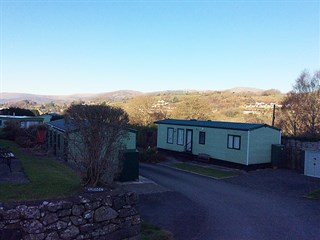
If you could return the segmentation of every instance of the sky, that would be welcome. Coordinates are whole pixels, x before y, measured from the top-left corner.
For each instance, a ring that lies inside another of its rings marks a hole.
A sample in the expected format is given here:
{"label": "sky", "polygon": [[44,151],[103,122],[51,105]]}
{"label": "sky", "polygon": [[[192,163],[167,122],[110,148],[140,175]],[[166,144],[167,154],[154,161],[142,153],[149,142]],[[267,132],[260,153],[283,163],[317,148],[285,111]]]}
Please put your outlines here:
{"label": "sky", "polygon": [[64,95],[78,93],[99,93],[120,90],[133,90],[147,92],[169,90],[221,90],[237,87],[249,87],[265,89],[278,89],[283,92],[289,92],[302,71],[307,70],[311,73],[320,69],[320,0],[289,0],[269,1],[231,0],[220,1],[202,0],[197,1],[177,0],[119,0],[115,1],[101,0],[0,0],[0,91],[52,95]]}

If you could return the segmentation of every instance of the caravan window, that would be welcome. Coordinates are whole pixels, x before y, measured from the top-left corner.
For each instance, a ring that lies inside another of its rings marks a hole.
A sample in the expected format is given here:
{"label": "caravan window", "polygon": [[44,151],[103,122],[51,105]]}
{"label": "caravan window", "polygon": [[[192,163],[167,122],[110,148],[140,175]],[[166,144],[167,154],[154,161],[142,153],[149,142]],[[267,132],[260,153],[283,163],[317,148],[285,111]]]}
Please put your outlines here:
{"label": "caravan window", "polygon": [[173,141],[174,137],[173,139],[174,129],[172,128],[167,128],[167,143],[173,144]]}
{"label": "caravan window", "polygon": [[206,136],[205,132],[201,132],[200,130],[199,135],[199,144],[200,144],[204,145],[205,143],[205,136]]}
{"label": "caravan window", "polygon": [[184,143],[184,129],[178,129],[177,132],[177,144],[179,145],[183,145]]}
{"label": "caravan window", "polygon": [[227,145],[229,149],[235,149],[240,150],[241,142],[241,136],[235,135],[228,135],[228,141]]}

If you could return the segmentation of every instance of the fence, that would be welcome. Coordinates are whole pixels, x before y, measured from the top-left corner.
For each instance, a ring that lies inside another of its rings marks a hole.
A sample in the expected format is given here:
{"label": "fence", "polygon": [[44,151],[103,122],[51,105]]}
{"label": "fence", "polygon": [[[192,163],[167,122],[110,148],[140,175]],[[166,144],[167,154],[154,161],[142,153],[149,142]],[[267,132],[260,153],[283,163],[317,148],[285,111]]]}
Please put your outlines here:
{"label": "fence", "polygon": [[304,151],[307,150],[320,150],[320,141],[313,141],[301,139],[283,137],[282,139],[282,143],[285,147],[286,158],[285,161],[285,166],[291,169],[302,171],[304,170]]}

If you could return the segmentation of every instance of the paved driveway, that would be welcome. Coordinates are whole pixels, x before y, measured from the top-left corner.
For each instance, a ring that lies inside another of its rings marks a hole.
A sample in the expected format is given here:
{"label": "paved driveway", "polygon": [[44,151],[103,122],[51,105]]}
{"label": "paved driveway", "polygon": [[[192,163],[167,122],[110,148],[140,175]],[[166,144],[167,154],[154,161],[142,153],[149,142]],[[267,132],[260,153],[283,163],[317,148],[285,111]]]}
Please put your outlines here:
{"label": "paved driveway", "polygon": [[[236,178],[224,180],[216,180],[187,173],[157,165],[141,165],[141,174],[172,191],[165,193],[157,193],[149,195],[141,195],[140,200],[142,218],[161,225],[172,231],[178,239],[257,239],[319,239],[320,233],[320,202],[303,198],[299,193],[305,193],[301,186],[297,190],[293,187],[281,187],[283,182],[289,177],[288,181],[294,181],[295,176],[298,182],[301,175],[289,171],[282,180],[281,174],[276,178],[277,172],[271,179],[267,176],[277,170],[263,170],[248,173]],[[314,186],[320,186],[320,182],[315,181]]]}
{"label": "paved driveway", "polygon": [[224,181],[230,183],[255,190],[259,192],[266,192],[270,194],[283,195],[291,196],[300,198],[312,191],[316,189],[320,189],[320,178],[309,177],[295,171],[283,169],[260,169],[255,171],[243,172],[238,177],[234,178],[225,179]]}

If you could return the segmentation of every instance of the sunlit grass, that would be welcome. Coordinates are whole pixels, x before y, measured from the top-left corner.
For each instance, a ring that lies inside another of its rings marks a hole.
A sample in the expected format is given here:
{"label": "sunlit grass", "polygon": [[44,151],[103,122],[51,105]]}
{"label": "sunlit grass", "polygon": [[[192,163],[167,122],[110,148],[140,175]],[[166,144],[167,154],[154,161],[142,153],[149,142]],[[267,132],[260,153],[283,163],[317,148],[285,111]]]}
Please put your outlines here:
{"label": "sunlit grass", "polygon": [[204,167],[190,164],[184,163],[176,163],[171,165],[172,166],[180,169],[185,170],[203,175],[212,177],[220,179],[221,178],[233,177],[239,175],[233,172],[220,170]]}
{"label": "sunlit grass", "polygon": [[173,234],[170,232],[166,230],[160,228],[152,224],[144,222],[142,222],[141,227],[141,239],[144,240],[173,240]]}
{"label": "sunlit grass", "polygon": [[78,175],[73,171],[64,165],[48,157],[39,157],[28,154],[22,152],[15,143],[10,141],[0,140],[0,147],[9,147],[9,148],[21,162],[25,173],[30,181],[29,183],[21,184],[8,184],[4,183],[0,184],[0,201],[13,201],[32,200],[39,199],[56,198],[71,195],[79,191],[80,189],[80,181]]}
{"label": "sunlit grass", "polygon": [[320,189],[319,189],[317,190],[316,190],[306,195],[305,197],[311,199],[320,200]]}

